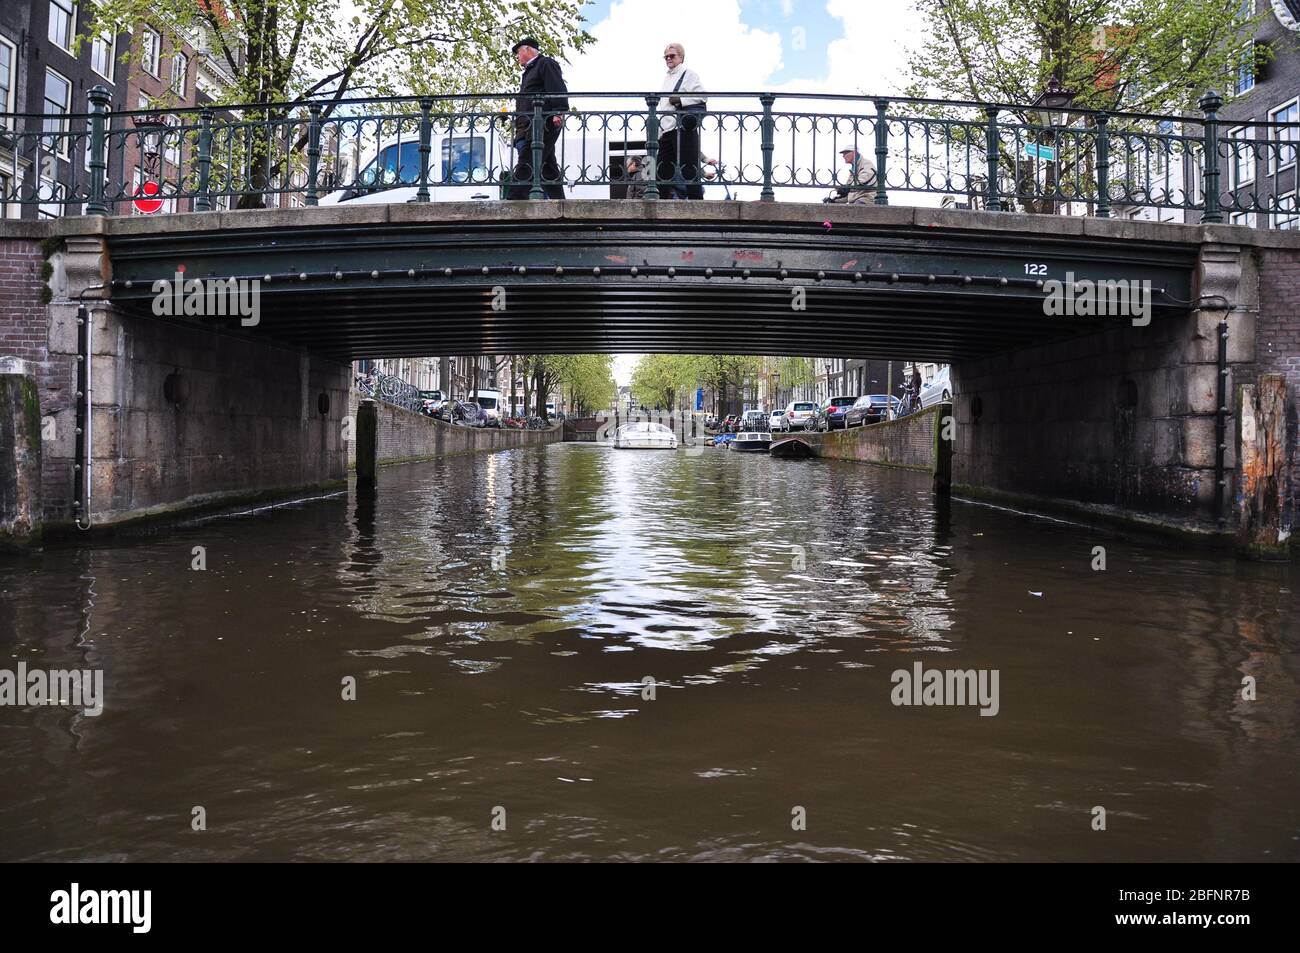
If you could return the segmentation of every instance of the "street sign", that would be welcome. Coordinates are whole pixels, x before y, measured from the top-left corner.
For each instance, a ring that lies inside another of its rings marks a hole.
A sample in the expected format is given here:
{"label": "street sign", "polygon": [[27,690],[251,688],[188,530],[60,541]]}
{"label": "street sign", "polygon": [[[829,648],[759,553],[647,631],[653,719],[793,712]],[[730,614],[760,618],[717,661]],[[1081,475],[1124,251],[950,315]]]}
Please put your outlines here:
{"label": "street sign", "polygon": [[1056,156],[1054,147],[1047,146],[1031,143],[1026,143],[1024,147],[1026,154],[1032,158],[1036,158],[1047,161],[1055,161]]}
{"label": "street sign", "polygon": [[698,387],[695,397],[695,411],[702,411],[704,407],[704,394],[703,387]]}
{"label": "street sign", "polygon": [[158,212],[164,205],[163,199],[153,198],[161,192],[158,183],[153,181],[144,181],[137,191],[136,196],[133,200],[133,204],[138,211],[144,214],[152,214]]}

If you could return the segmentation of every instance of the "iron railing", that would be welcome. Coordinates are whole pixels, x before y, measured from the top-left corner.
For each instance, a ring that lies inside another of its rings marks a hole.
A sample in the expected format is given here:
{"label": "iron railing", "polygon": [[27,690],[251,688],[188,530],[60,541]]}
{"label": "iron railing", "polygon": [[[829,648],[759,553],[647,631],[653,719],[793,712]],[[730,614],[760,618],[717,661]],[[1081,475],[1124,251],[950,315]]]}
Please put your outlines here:
{"label": "iron railing", "polygon": [[[342,201],[429,201],[505,197],[513,171],[525,175],[516,185],[538,199],[557,183],[574,198],[618,198],[635,185],[653,202],[684,175],[692,185],[750,188],[761,201],[842,188],[849,174],[839,150],[851,148],[875,163],[875,179],[848,192],[852,201],[907,204],[917,194],[941,194],[972,208],[1107,216],[1134,208],[1185,212],[1185,219],[1217,223],[1237,213],[1259,213],[1279,227],[1293,227],[1298,216],[1296,176],[1300,123],[1240,122],[1226,134],[1217,112],[1223,101],[1212,92],[1200,100],[1201,115],[1166,116],[1073,109],[1057,110],[1056,124],[1042,124],[1033,106],[902,98],[755,93],[708,94],[709,111],[697,118],[700,151],[715,163],[700,169],[661,161],[660,133],[684,115],[664,111],[660,93],[570,93],[571,109],[557,112],[540,99],[517,111],[511,94],[363,99],[112,112],[107,91],[98,86],[89,92],[90,112],[76,115],[0,114],[0,203],[38,207],[42,214],[123,214],[160,205],[162,211],[202,211],[222,208],[330,204]],[[559,116],[558,177],[542,163],[544,131]],[[643,159],[653,174],[639,181],[626,172],[631,156]],[[681,145],[681,123],[671,141]]]}

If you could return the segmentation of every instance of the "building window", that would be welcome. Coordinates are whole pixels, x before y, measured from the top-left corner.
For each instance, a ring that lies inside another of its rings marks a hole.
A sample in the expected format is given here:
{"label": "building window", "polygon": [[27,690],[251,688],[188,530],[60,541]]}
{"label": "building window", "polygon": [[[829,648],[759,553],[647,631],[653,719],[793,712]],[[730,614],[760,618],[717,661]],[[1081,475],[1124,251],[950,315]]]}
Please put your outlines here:
{"label": "building window", "polygon": [[1300,144],[1300,97],[1269,112],[1268,117],[1270,122],[1290,124],[1285,126],[1272,128],[1268,133],[1270,139],[1274,140],[1274,144],[1269,150],[1269,175],[1296,165],[1297,149]]}
{"label": "building window", "polygon": [[63,213],[63,206],[62,199],[66,192],[65,186],[61,183],[42,177],[39,181],[39,196],[42,200],[39,205],[39,217],[46,218],[53,218],[60,217]]}
{"label": "building window", "polygon": [[1255,60],[1256,56],[1255,45],[1253,41],[1246,43],[1241,52],[1234,83],[1234,94],[1241,95],[1253,89],[1255,85]]}
{"label": "building window", "polygon": [[161,39],[160,34],[149,26],[142,29],[141,46],[141,65],[145,71],[156,78],[160,77],[160,61]]}
{"label": "building window", "polygon": [[[0,111],[11,114],[15,109],[14,100],[16,49],[13,43],[0,36]],[[13,118],[7,117],[0,120],[0,128],[10,128]]]}
{"label": "building window", "polygon": [[1252,213],[1248,211],[1243,211],[1239,212],[1233,212],[1230,217],[1230,224],[1234,225],[1249,226],[1253,225],[1251,218]]}
{"label": "building window", "polygon": [[96,37],[92,39],[91,54],[91,65],[93,70],[110,83],[113,82],[115,54],[115,37],[104,38]]}
{"label": "building window", "polygon": [[11,187],[12,179],[8,172],[0,171],[0,218],[10,218],[9,203],[2,199],[9,194]]}
{"label": "building window", "polygon": [[43,110],[45,117],[43,121],[43,131],[50,136],[45,142],[45,147],[53,152],[57,146],[58,153],[64,157],[68,156],[67,129],[67,120],[59,117],[67,116],[70,108],[71,84],[69,80],[48,67],[46,71]]}
{"label": "building window", "polygon": [[1300,200],[1298,200],[1298,192],[1294,192],[1276,197],[1278,211],[1273,216],[1273,227],[1278,229],[1293,230],[1300,229]]}
{"label": "building window", "polygon": [[76,30],[76,5],[74,0],[50,0],[49,9],[49,21],[48,37],[51,42],[70,53]]}
{"label": "building window", "polygon": [[177,95],[183,98],[185,94],[189,59],[183,51],[176,51],[172,57],[170,89]]}
{"label": "building window", "polygon": [[1229,188],[1233,190],[1254,182],[1255,176],[1255,155],[1253,145],[1253,127],[1237,127],[1229,131],[1228,144],[1230,161],[1229,166],[1230,177]]}

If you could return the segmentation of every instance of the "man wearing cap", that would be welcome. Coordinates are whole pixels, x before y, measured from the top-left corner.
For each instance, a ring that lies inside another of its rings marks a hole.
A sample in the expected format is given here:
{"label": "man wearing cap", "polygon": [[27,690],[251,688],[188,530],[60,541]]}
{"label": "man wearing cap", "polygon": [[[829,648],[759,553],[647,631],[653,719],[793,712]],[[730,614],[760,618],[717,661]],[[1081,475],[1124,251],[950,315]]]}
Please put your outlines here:
{"label": "man wearing cap", "polygon": [[876,171],[873,163],[854,149],[850,147],[841,150],[841,156],[850,167],[848,184],[837,187],[825,201],[834,203],[865,204],[872,201],[872,194],[876,186]]}
{"label": "man wearing cap", "polygon": [[565,199],[561,175],[556,156],[556,144],[563,128],[564,116],[556,114],[568,111],[567,88],[559,65],[553,58],[540,54],[537,39],[525,36],[511,48],[523,71],[519,94],[516,100],[513,143],[517,157],[507,196],[509,200],[527,200],[532,186],[532,113],[536,102],[540,101],[544,113],[542,186],[547,198]]}

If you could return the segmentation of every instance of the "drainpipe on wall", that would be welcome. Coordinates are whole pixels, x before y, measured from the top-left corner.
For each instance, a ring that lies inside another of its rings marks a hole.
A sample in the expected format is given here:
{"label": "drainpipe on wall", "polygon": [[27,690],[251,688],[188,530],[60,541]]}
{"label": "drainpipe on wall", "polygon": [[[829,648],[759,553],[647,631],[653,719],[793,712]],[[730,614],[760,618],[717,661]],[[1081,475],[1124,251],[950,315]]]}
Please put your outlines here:
{"label": "drainpipe on wall", "polygon": [[91,464],[93,457],[92,428],[92,397],[91,378],[93,317],[85,302],[85,296],[92,292],[104,290],[103,283],[85,288],[78,296],[77,324],[78,328],[76,403],[76,413],[74,467],[74,521],[79,530],[88,530],[91,526],[90,508]]}

